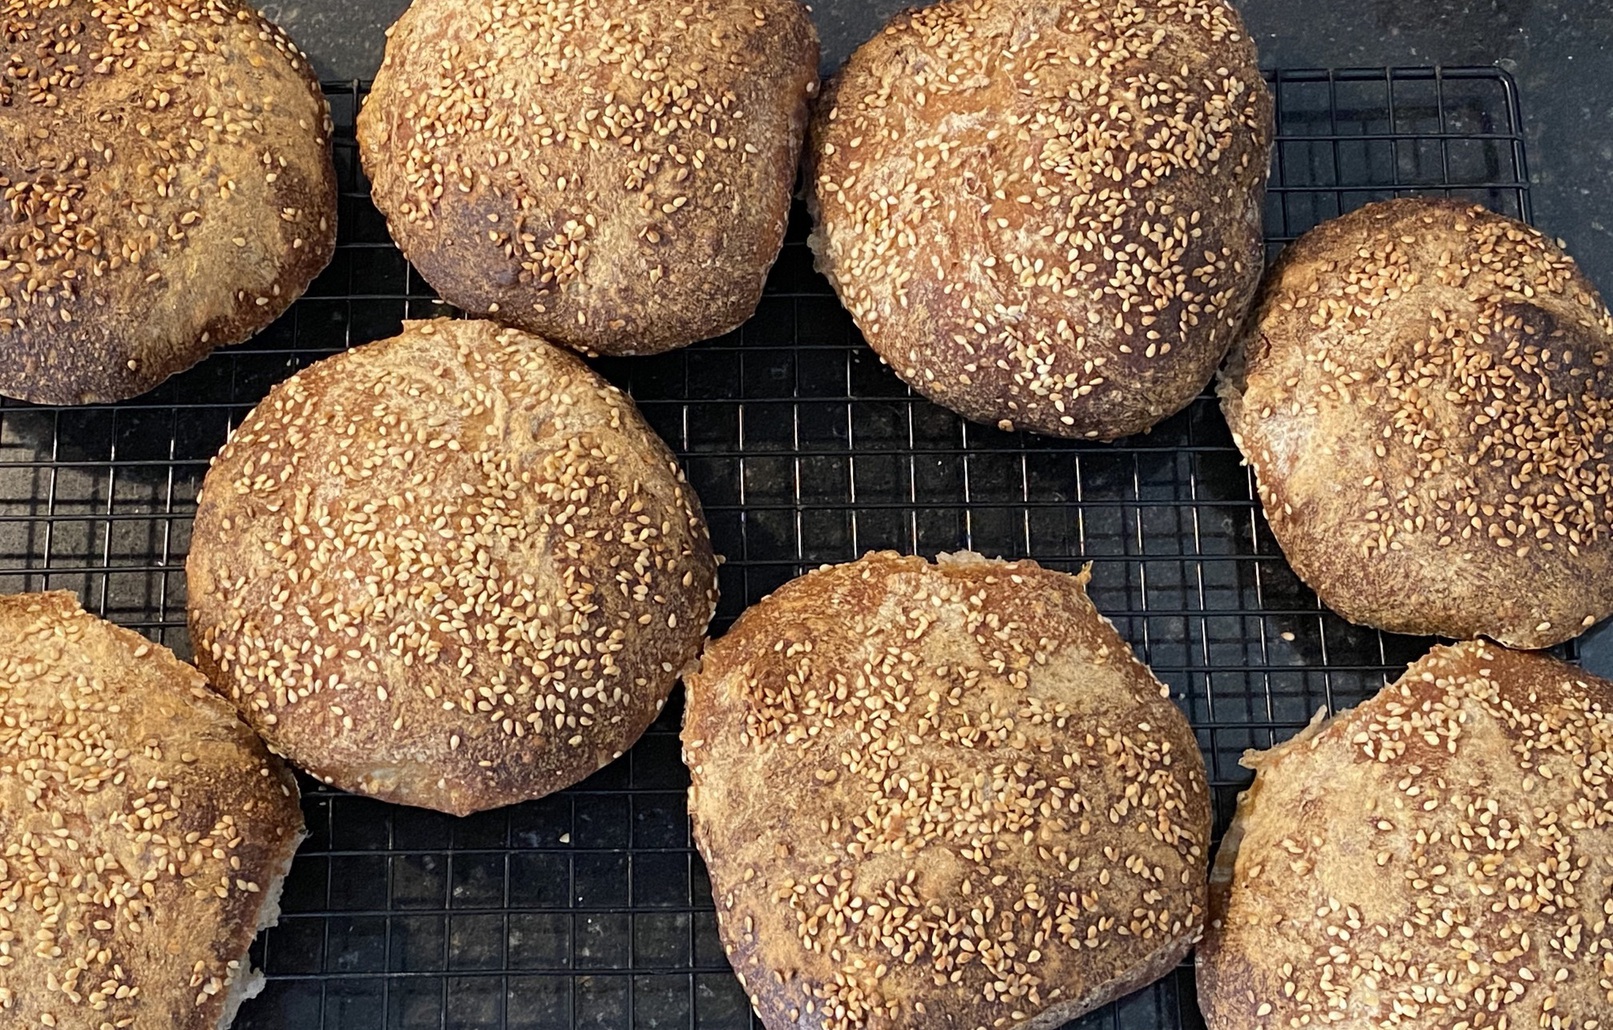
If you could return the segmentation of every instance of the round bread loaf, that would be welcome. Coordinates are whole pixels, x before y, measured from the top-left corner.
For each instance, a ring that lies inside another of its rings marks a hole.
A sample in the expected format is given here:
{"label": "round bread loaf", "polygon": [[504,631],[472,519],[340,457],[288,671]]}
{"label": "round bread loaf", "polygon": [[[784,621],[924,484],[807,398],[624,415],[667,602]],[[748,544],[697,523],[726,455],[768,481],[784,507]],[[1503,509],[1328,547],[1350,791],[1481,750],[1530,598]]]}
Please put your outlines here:
{"label": "round bread loaf", "polygon": [[176,0],[163,4],[101,0],[13,0],[5,7],[0,82],[0,191],[9,213],[0,222],[0,394],[40,403],[64,404],[115,401],[143,393],[222,346],[252,336],[281,314],[330,260],[335,244],[336,190],[328,106],[307,62],[281,31],[251,8],[231,0]]}
{"label": "round bread loaf", "polygon": [[709,869],[724,948],[768,1030],[950,1030],[1051,1028],[1161,977],[1185,956],[1203,927],[1210,824],[1204,768],[1193,733],[1162,687],[1089,601],[1080,576],[968,555],[942,555],[937,564],[888,552],[812,572],[749,609],[706,653],[688,683],[683,755],[692,773],[689,801],[696,841]]}
{"label": "round bread loaf", "polygon": [[817,89],[818,37],[797,0],[416,0],[391,29],[381,69],[358,119],[358,139],[375,200],[401,250],[444,299],[476,315],[491,317],[587,353],[654,354],[728,332],[753,314],[782,243],[811,94]]}
{"label": "round bread loaf", "polygon": [[187,565],[190,623],[201,669],[276,750],[330,785],[460,815],[541,796],[577,782],[622,754],[655,718],[680,673],[697,658],[716,601],[715,562],[699,505],[671,454],[624,396],[574,357],[536,338],[484,322],[407,322],[401,335],[328,358],[277,386],[231,437],[204,481]]}
{"label": "round bread loaf", "polygon": [[1468,638],[1484,635],[1515,647],[1541,648],[1572,638],[1613,610],[1613,318],[1592,285],[1557,246],[1526,225],[1466,204],[1445,200],[1405,199],[1374,204],[1317,227],[1288,247],[1270,273],[1246,336],[1222,375],[1221,400],[1236,441],[1256,473],[1259,495],[1275,538],[1298,575],[1332,608],[1351,621],[1398,632]]}
{"label": "round bread loaf", "polygon": [[261,990],[262,978],[247,966],[247,951],[259,929],[277,920],[280,888],[305,829],[295,779],[194,669],[139,635],[85,613],[71,593],[0,596],[0,831],[7,845],[0,866],[0,943],[0,1023],[6,1026],[88,1030],[127,1026],[203,1030],[228,1027],[240,1002]]}
{"label": "round bread loaf", "polygon": [[1263,267],[1261,225],[1272,108],[1251,41],[1233,10],[1221,0],[944,0],[901,15],[856,52],[825,92],[813,125],[809,173],[816,259],[874,350],[915,390],[974,421],[1058,436],[1110,439],[1145,430],[1186,406],[1209,382],[1235,336]]}
{"label": "round bread loaf", "polygon": [[1596,1028],[1613,1014],[1613,812],[1607,786],[1613,769],[1613,685],[1548,656],[1509,651],[1484,641],[1434,649],[1376,697],[1269,751],[1244,757],[1256,776],[1217,855],[1211,883],[1211,923],[1198,955],[1199,1000],[1210,1030],[1280,1030],[1306,1026],[1353,1030],[1500,1030],[1505,1027]]}

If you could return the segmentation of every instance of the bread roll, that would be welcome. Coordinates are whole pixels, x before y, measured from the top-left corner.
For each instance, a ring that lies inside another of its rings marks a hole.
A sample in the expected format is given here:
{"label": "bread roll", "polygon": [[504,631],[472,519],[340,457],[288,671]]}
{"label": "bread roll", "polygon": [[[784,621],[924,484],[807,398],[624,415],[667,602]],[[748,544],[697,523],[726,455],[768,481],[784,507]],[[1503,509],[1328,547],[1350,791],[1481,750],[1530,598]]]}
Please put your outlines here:
{"label": "bread roll", "polygon": [[1298,575],[1333,609],[1353,621],[1397,632],[1463,638],[1485,635],[1511,646],[1539,649],[1571,638],[1613,611],[1613,321],[1595,289],[1560,248],[1526,225],[1468,204],[1436,199],[1402,199],[1371,205],[1317,227],[1289,246],[1271,271],[1245,337],[1222,377],[1221,397],[1235,439],[1252,467],[1272,532]]}
{"label": "bread roll", "polygon": [[797,0],[415,0],[390,31],[384,60],[358,119],[358,139],[375,200],[401,250],[444,299],[474,314],[497,319],[587,353],[654,354],[728,332],[751,316],[782,243],[810,97],[817,89],[818,39]]}
{"label": "bread roll", "polygon": [[768,1030],[1052,1028],[1162,976],[1183,958],[1202,930],[1210,818],[1204,769],[1194,735],[1161,686],[1085,596],[1087,578],[965,554],[928,561],[885,552],[810,573],[748,610],[689,678],[683,741],[695,838],[709,869],[724,948]]}
{"label": "bread roll", "polygon": [[83,612],[73,594],[58,592],[0,597],[0,827],[7,847],[0,863],[0,1026],[84,1030],[131,1026],[203,1030],[228,1027],[240,1003],[261,989],[262,977],[247,967],[247,951],[259,929],[276,921],[280,888],[304,829],[295,779],[194,669],[157,644]]}
{"label": "bread roll", "polygon": [[307,61],[284,34],[255,10],[233,0],[174,0],[165,4],[48,0],[15,0],[7,5],[0,50],[7,71],[0,78],[0,195],[10,210],[0,222],[0,394],[39,403],[64,404],[116,401],[143,393],[222,346],[249,338],[279,316],[329,262],[335,243],[336,190],[328,106]]}
{"label": "bread roll", "polygon": [[816,259],[874,350],[915,390],[974,421],[1063,437],[1110,439],[1142,431],[1186,406],[1206,386],[1233,340],[1263,268],[1261,218],[1271,132],[1271,103],[1256,63],[1255,47],[1232,8],[1220,0],[944,0],[900,15],[856,52],[825,92],[813,124],[809,173]]}
{"label": "bread roll", "polygon": [[200,667],[274,749],[331,785],[389,800],[461,815],[547,794],[581,780],[623,753],[653,720],[682,670],[697,657],[716,601],[715,563],[700,509],[673,457],[624,396],[575,358],[537,338],[482,322],[407,322],[402,335],[328,358],[277,386],[232,436],[204,480],[187,568],[191,628]]}
{"label": "bread roll", "polygon": [[1269,751],[1244,757],[1256,776],[1218,853],[1211,885],[1212,920],[1198,958],[1199,998],[1209,1030],[1277,1030],[1305,1026],[1352,1030],[1499,1030],[1506,1027],[1595,1029],[1613,1013],[1613,807],[1607,785],[1613,754],[1613,684],[1552,658],[1471,642],[1435,649],[1376,697]]}

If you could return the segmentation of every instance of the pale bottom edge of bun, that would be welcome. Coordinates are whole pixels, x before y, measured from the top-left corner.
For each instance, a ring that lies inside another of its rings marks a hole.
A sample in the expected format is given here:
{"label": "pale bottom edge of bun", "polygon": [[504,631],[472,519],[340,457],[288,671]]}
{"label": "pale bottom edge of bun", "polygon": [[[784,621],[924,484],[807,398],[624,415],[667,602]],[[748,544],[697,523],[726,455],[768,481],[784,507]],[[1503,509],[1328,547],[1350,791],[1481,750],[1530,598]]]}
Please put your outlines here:
{"label": "pale bottom edge of bun", "polygon": [[[223,1010],[216,1030],[229,1030],[242,1005],[260,994],[266,985],[266,978],[261,970],[249,968],[233,977],[228,986]],[[244,953],[241,962],[244,967],[247,961]]]}
{"label": "pale bottom edge of bun", "polygon": [[262,970],[251,968],[249,957],[251,945],[259,933],[279,923],[280,903],[285,881],[291,869],[295,853],[308,835],[304,831],[296,836],[286,856],[267,882],[253,935],[239,957],[234,973],[226,985],[226,996],[216,1030],[229,1030],[244,1003],[258,996],[267,984]]}
{"label": "pale bottom edge of bun", "polygon": [[1255,775],[1249,787],[1239,793],[1234,814],[1222,839],[1209,872],[1209,924],[1216,926],[1224,913],[1224,904],[1233,881],[1236,860],[1256,798],[1261,788],[1261,773],[1264,766],[1287,751],[1304,745],[1322,732],[1337,714],[1330,715],[1325,707],[1317,711],[1308,724],[1293,737],[1264,751],[1248,749],[1240,761],[1241,765],[1254,771]]}

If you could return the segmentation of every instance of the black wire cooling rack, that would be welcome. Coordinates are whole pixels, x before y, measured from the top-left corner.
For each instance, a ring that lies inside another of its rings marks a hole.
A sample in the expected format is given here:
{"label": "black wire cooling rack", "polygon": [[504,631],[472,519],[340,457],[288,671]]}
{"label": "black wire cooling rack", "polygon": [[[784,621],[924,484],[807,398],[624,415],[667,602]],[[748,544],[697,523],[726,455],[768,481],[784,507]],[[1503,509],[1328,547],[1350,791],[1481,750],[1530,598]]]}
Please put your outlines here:
{"label": "black wire cooling rack", "polygon": [[[729,336],[659,358],[598,362],[682,456],[724,555],[717,633],[747,605],[807,568],[881,548],[928,554],[964,548],[1072,569],[1093,562],[1092,597],[1168,685],[1200,734],[1222,827],[1246,775],[1236,764],[1241,752],[1285,738],[1318,708],[1356,704],[1425,650],[1428,642],[1359,629],[1324,611],[1283,562],[1251,497],[1251,481],[1210,396],[1148,434],[1112,446],[1054,441],[974,426],[912,395],[867,349],[810,260],[800,211],[756,317]],[[254,949],[270,980],[263,996],[245,1006],[236,1026],[256,1030],[667,1028],[737,1030],[758,1026],[720,951],[705,871],[690,847],[673,705],[634,750],[581,786],[544,800],[459,821],[305,785],[310,832],[286,886],[282,920]],[[358,168],[352,128],[362,86],[330,85],[342,194],[336,259],[300,302],[268,331],[129,403],[59,409],[0,403],[0,592],[70,588],[92,609],[189,655],[183,569],[197,487],[227,432],[278,380],[319,357],[397,332],[402,319],[447,311],[393,248]],[[1266,216],[1270,251],[1316,223],[1376,199],[1419,192],[1466,197],[1518,218],[1531,216],[1522,133],[1513,81],[1496,68],[1273,72],[1278,130]],[[1187,968],[1076,1025],[1141,1030],[1202,1028]]]}

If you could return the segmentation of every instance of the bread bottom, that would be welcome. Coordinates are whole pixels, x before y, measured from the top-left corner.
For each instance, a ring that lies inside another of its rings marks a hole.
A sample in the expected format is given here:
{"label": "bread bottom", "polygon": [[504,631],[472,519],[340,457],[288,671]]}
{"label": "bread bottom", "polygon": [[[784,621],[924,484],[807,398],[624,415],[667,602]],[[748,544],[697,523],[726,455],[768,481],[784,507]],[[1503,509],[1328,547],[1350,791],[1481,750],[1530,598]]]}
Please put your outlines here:
{"label": "bread bottom", "polygon": [[290,871],[296,850],[307,837],[306,832],[297,838],[290,854],[266,884],[253,935],[234,964],[232,973],[226,985],[224,1005],[216,1030],[228,1030],[236,1017],[242,1004],[258,996],[267,984],[263,971],[250,968],[249,955],[252,943],[262,931],[277,924],[281,912],[280,903],[286,878]]}

